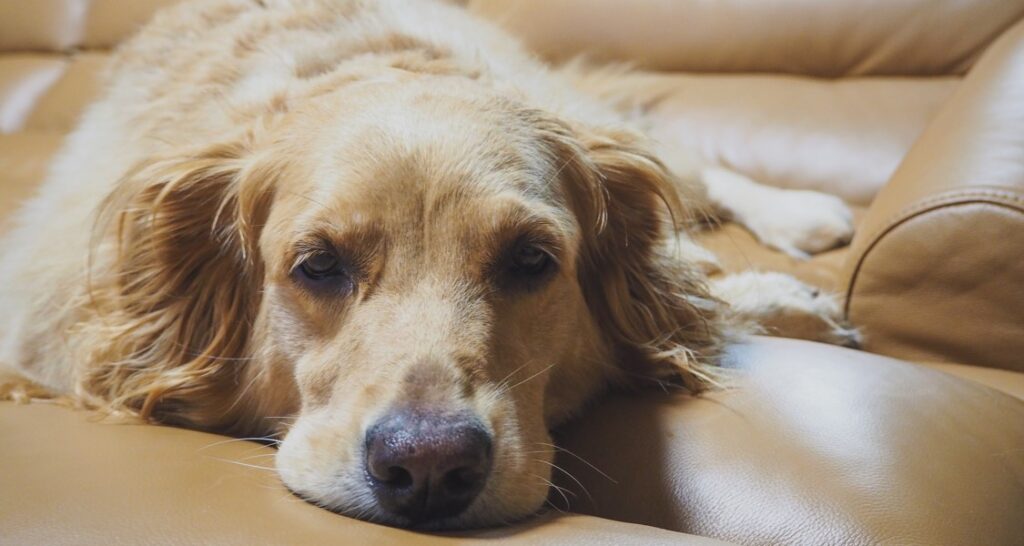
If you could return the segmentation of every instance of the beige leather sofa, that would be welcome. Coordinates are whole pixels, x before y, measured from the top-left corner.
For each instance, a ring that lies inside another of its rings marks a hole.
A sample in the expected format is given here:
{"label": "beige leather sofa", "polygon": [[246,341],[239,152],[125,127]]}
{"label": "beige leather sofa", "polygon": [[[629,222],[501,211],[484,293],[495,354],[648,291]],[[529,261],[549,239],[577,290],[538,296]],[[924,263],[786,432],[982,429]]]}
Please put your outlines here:
{"label": "beige leather sofa", "polygon": [[[852,245],[800,263],[760,247],[741,229],[730,224],[703,237],[730,269],[784,270],[843,295],[848,316],[866,334],[864,352],[793,340],[761,338],[733,349],[729,364],[741,371],[734,388],[697,399],[661,392],[611,396],[558,436],[568,453],[557,462],[575,477],[558,476],[567,497],[551,496],[556,510],[510,527],[445,535],[418,534],[356,521],[316,508],[290,496],[270,472],[272,449],[181,429],[100,421],[95,415],[49,404],[0,403],[0,544],[172,543],[185,544],[545,543],[618,544],[734,542],[748,544],[1023,544],[1024,532],[1024,0],[872,0],[747,2],[576,0],[471,0],[468,7],[509,26],[541,54],[557,60],[585,51],[598,59],[631,61],[644,71],[615,82],[651,109],[655,135],[772,184],[822,189],[846,198],[858,211],[858,233]],[[107,51],[169,0],[0,0],[0,223],[37,186],[62,138],[96,91]]]}

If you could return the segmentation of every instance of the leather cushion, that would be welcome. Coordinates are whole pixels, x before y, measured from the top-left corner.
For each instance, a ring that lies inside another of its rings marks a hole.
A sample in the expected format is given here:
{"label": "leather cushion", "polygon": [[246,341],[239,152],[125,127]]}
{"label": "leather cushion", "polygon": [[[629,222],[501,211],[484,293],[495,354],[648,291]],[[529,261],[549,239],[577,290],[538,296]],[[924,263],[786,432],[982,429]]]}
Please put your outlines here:
{"label": "leather cushion", "polygon": [[61,134],[42,132],[23,132],[9,135],[0,134],[0,237],[9,228],[12,214],[25,200],[34,194],[47,168],[52,157],[62,142]]}
{"label": "leather cushion", "polygon": [[69,56],[63,74],[40,96],[25,123],[25,129],[32,131],[47,131],[68,132],[74,127],[87,106],[95,99],[99,91],[101,76],[109,59],[109,53],[90,53],[82,52]]}
{"label": "leather cushion", "polygon": [[26,121],[42,96],[62,75],[66,66],[65,62],[61,57],[38,55],[2,55],[0,59],[0,134],[12,133],[23,129]]}
{"label": "leather cushion", "polygon": [[265,446],[182,429],[125,423],[100,422],[93,414],[40,403],[21,405],[0,402],[0,469],[0,544],[96,545],[121,544],[352,544],[449,545],[494,543],[531,545],[540,543],[625,545],[658,544],[721,544],[714,540],[585,516],[552,513],[511,527],[444,535],[415,533],[350,519],[313,506],[292,496],[266,467],[272,466],[273,450]]}
{"label": "leather cushion", "polygon": [[568,489],[573,511],[751,544],[1020,544],[1024,522],[1024,400],[921,366],[855,351],[802,341],[763,338],[735,348],[729,360],[739,371],[731,389],[696,399],[676,394],[614,397],[562,432],[560,442],[575,455],[563,454],[556,462],[575,478],[559,475],[558,485]]}
{"label": "leather cushion", "polygon": [[1024,373],[1010,371],[1000,369],[960,364],[944,363],[925,363],[930,367],[961,378],[976,382],[1006,393],[1020,399],[1024,399]]}
{"label": "leather cushion", "polygon": [[1,0],[0,5],[0,51],[56,51],[72,47],[81,37],[80,27],[87,4],[79,0],[34,0],[30,2],[15,0]]}
{"label": "leather cushion", "polygon": [[820,76],[911,75],[963,74],[989,44],[1024,15],[1024,0],[976,0],[954,1],[916,0],[777,0],[760,2],[740,0],[629,0],[470,0],[469,7],[496,20],[524,37],[528,44],[549,58],[563,59],[584,53],[601,60],[628,61],[656,70],[707,72],[782,72]]}
{"label": "leather cushion", "polygon": [[161,7],[179,2],[182,0],[33,0],[29,2],[18,0],[0,0],[0,51],[67,51],[77,48],[109,48],[121,41],[150,19],[153,13]]}

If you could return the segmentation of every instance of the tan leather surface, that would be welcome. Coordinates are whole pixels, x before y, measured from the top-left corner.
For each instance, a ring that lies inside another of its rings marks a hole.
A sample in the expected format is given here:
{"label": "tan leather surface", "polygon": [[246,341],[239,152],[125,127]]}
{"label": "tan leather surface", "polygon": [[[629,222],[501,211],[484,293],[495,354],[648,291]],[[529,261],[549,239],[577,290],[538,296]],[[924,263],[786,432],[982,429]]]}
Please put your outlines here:
{"label": "tan leather surface", "polygon": [[113,47],[128,37],[149,20],[156,11],[163,7],[181,2],[183,0],[89,0],[89,8],[85,17],[85,26],[81,47],[88,49],[100,49]]}
{"label": "tan leather surface", "polygon": [[101,74],[106,65],[109,55],[105,53],[95,53],[81,52],[68,57],[67,65],[61,77],[54,82],[39,99],[25,123],[25,129],[33,131],[50,131],[67,132],[74,127],[79,117],[88,105],[98,95]]}
{"label": "tan leather surface", "polygon": [[[556,463],[580,481],[561,476],[574,510],[749,544],[1016,544],[1024,496],[1024,401],[926,368],[868,354],[800,341],[761,338],[733,350],[730,363],[738,370],[730,389],[699,399],[653,392],[612,397],[559,434],[572,455],[562,454]],[[91,414],[45,404],[19,405],[0,403],[0,469],[0,543],[91,544],[157,542],[267,544],[348,543],[444,544],[457,542],[446,536],[414,534],[353,520],[312,507],[287,494],[271,471],[241,465],[271,466],[271,448],[180,429],[97,421]],[[697,537],[587,517],[554,514],[506,529],[461,533],[463,538],[516,543],[610,544],[701,543]]]}
{"label": "tan leather surface", "polygon": [[963,74],[986,46],[1024,15],[1024,3],[1020,0],[979,0],[957,1],[917,0],[849,0],[837,1],[793,0],[755,1],[731,0],[708,1],[702,0],[471,0],[470,7],[497,20],[523,36],[536,51],[558,60],[584,52],[598,59],[635,62],[650,69],[701,72],[782,72],[823,76],[908,75]]}
{"label": "tan leather surface", "polygon": [[108,48],[118,43],[147,21],[158,8],[182,1],[173,0],[0,0],[0,51],[63,51],[75,48]]}
{"label": "tan leather surface", "polygon": [[60,145],[62,138],[60,134],[40,132],[24,132],[10,135],[0,134],[0,237],[9,226],[11,215],[23,201],[33,194],[41,181],[52,157]]}
{"label": "tan leather surface", "polygon": [[109,53],[81,52],[70,55],[16,54],[0,55],[0,134],[8,134],[23,131],[46,131],[67,132],[71,130],[84,110],[99,91],[100,77],[109,57]]}
{"label": "tan leather surface", "polygon": [[81,37],[81,26],[87,4],[80,0],[34,0],[30,1],[10,0],[1,0],[0,5],[0,51],[54,51],[66,49],[76,44]]}
{"label": "tan leather surface", "polygon": [[618,78],[605,87],[616,94],[649,104],[650,133],[669,147],[694,151],[707,162],[732,168],[761,182],[779,187],[818,190],[842,197],[852,204],[867,205],[888,181],[911,146],[959,83],[959,78],[862,78],[833,81],[778,75],[701,75],[640,73]]}
{"label": "tan leather surface", "polygon": [[42,96],[61,76],[65,68],[65,62],[61,59],[50,56],[32,55],[2,55],[0,59],[0,134],[16,132],[23,129],[26,121]]}
{"label": "tan leather surface", "polygon": [[91,414],[46,404],[19,405],[0,402],[0,470],[0,544],[22,545],[197,544],[397,544],[451,545],[492,543],[532,545],[543,543],[600,545],[681,544],[721,544],[713,540],[585,516],[552,514],[511,527],[462,533],[458,537],[415,533],[354,520],[317,508],[292,496],[271,472],[257,467],[272,466],[272,448],[191,431],[146,425],[99,423]]}
{"label": "tan leather surface", "polygon": [[923,367],[861,352],[800,341],[764,338],[733,350],[733,364],[742,371],[731,390],[696,399],[675,395],[619,397],[598,406],[580,422],[561,433],[561,443],[575,455],[562,454],[556,462],[579,482],[562,475],[558,483],[572,492],[571,506],[575,511],[751,544],[784,544],[1017,545],[1024,533],[1024,401],[988,388]]}
{"label": "tan leather surface", "polygon": [[992,368],[959,364],[945,363],[923,363],[927,366],[958,377],[979,383],[991,388],[1002,391],[1015,397],[1024,400],[1024,373]]}
{"label": "tan leather surface", "polygon": [[1024,371],[1024,212],[1024,25],[1024,21],[995,43],[965,80],[911,150],[893,178],[873,203],[853,243],[846,269],[849,317],[866,331],[866,349],[910,359],[958,362]]}

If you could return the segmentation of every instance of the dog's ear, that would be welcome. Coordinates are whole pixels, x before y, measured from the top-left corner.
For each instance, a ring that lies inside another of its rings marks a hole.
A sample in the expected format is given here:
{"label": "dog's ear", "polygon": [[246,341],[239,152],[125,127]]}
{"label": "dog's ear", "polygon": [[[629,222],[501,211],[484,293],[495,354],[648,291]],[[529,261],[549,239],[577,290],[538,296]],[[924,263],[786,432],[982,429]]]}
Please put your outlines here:
{"label": "dog's ear", "polygon": [[651,152],[641,136],[627,130],[560,126],[549,126],[548,137],[557,148],[555,162],[560,162],[573,206],[581,224],[583,239],[578,276],[589,310],[611,344],[616,358],[633,376],[678,377],[691,391],[701,391],[715,380],[711,366],[724,338],[719,302],[709,295],[702,274],[675,249],[676,232],[695,219],[700,193],[697,188],[688,188],[677,180]]}
{"label": "dog's ear", "polygon": [[[246,365],[248,337],[260,304],[260,290],[263,273],[258,242],[273,196],[275,169],[251,159],[249,137],[172,157],[153,159],[138,165],[119,182],[100,213],[90,269],[90,298],[99,315],[94,347],[102,347],[101,354],[90,354],[80,389],[83,395],[112,409],[133,411],[147,418],[204,428],[230,428],[231,411],[238,403],[238,382]],[[117,251],[97,252],[114,240]]]}

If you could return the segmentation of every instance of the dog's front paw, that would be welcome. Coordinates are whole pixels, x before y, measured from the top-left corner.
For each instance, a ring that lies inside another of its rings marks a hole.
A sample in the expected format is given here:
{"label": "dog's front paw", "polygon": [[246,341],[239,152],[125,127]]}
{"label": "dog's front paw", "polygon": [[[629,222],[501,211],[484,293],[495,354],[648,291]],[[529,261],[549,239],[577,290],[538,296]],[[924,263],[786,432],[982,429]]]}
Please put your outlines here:
{"label": "dog's front paw", "polygon": [[710,284],[713,295],[729,304],[731,312],[739,321],[753,323],[767,335],[804,339],[855,348],[859,347],[862,341],[860,332],[845,322],[840,302],[835,296],[783,273],[749,271],[713,279]]}
{"label": "dog's front paw", "polygon": [[685,232],[678,232],[673,236],[666,237],[663,242],[662,255],[681,260],[690,265],[697,271],[705,275],[712,275],[722,272],[723,268],[717,257],[710,251],[696,243]]}
{"label": "dog's front paw", "polygon": [[738,220],[764,244],[799,259],[806,259],[810,255],[848,244],[854,234],[853,217],[847,205],[837,197],[813,191],[772,189],[761,196],[762,202]]}

